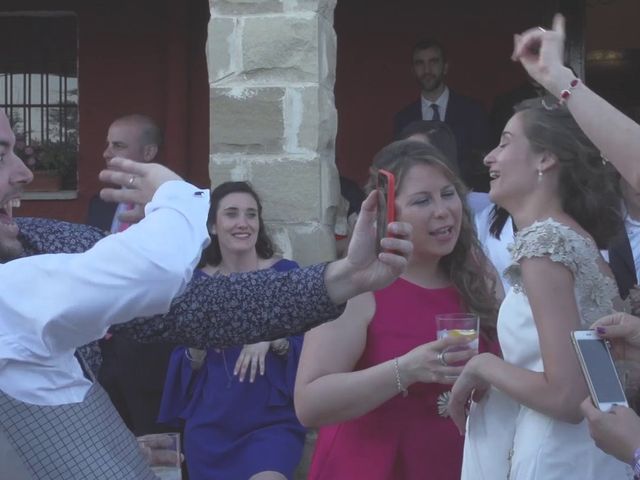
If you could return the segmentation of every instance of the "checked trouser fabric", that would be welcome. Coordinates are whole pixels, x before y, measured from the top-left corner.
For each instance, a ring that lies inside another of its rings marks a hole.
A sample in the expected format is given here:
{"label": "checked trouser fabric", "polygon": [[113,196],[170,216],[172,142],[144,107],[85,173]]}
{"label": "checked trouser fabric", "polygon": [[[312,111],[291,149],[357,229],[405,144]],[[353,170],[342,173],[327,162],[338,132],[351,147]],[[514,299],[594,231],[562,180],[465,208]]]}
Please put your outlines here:
{"label": "checked trouser fabric", "polygon": [[[20,402],[0,391],[0,454],[11,457],[16,473],[9,477],[4,465],[0,467],[0,478],[12,479],[47,480],[156,480],[157,478],[150,469],[141,452],[133,435],[125,426],[104,390],[97,384],[93,384],[83,402],[54,406],[40,406]],[[24,469],[30,475],[25,477]]]}

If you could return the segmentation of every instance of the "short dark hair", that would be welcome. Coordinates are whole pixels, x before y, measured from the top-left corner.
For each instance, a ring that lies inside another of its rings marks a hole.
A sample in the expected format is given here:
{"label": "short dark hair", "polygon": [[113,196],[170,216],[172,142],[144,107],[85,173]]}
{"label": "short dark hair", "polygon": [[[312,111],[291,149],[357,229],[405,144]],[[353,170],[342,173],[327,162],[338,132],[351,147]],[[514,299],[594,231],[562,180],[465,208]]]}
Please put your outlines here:
{"label": "short dark hair", "polygon": [[414,135],[421,135],[425,137],[429,143],[438,149],[449,162],[448,166],[459,176],[458,156],[457,147],[455,136],[450,126],[443,122],[431,120],[417,120],[410,123],[402,129],[396,140],[404,140]]}
{"label": "short dark hair", "polygon": [[[262,205],[259,197],[255,191],[249,183],[244,181],[229,181],[221,184],[212,191],[210,198],[210,205],[207,222],[207,226],[209,230],[215,224],[218,210],[221,200],[228,195],[234,193],[246,193],[252,196],[256,202],[258,210],[259,229],[255,248],[257,253],[260,258],[265,259],[271,258],[274,254],[273,244],[266,231],[262,216]],[[201,267],[209,264],[215,266],[219,265],[222,260],[222,256],[219,243],[216,235],[211,235],[211,243],[203,252],[199,265]]]}
{"label": "short dark hair", "polygon": [[119,123],[132,123],[141,126],[141,139],[143,145],[156,145],[160,149],[163,143],[163,136],[161,130],[151,117],[140,114],[131,114],[123,116],[116,119],[112,124]]}
{"label": "short dark hair", "polygon": [[411,52],[412,58],[416,52],[433,48],[437,48],[441,52],[442,58],[444,63],[447,63],[447,54],[445,49],[443,45],[437,40],[433,38],[430,38],[421,40],[414,44]]}

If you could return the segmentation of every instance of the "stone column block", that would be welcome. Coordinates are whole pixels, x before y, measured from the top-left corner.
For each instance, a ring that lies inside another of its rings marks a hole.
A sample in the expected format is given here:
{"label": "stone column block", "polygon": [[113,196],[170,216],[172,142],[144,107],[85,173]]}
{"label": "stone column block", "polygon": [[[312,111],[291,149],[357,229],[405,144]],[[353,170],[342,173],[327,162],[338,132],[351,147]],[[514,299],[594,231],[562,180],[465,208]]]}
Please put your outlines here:
{"label": "stone column block", "polygon": [[221,15],[233,15],[238,16],[262,14],[279,13],[283,12],[286,1],[279,0],[210,0],[210,4],[214,14]]}
{"label": "stone column block", "polygon": [[236,155],[213,155],[210,160],[210,176],[212,180],[212,188],[226,181],[249,181],[257,190],[263,201],[265,220],[271,222],[294,222],[317,221],[326,225],[333,225],[335,221],[336,209],[340,191],[339,178],[333,157],[315,158],[310,160],[256,156],[247,157]]}
{"label": "stone column block", "polygon": [[234,181],[245,180],[251,182],[263,201],[263,216],[266,222],[294,223],[312,221],[318,222],[323,220],[322,207],[323,203],[322,194],[322,177],[323,170],[327,170],[321,163],[319,158],[307,159],[251,157],[242,158],[237,156],[219,157],[214,155],[211,167],[212,173],[212,186],[216,186],[225,181]]}
{"label": "stone column block", "polygon": [[265,17],[247,17],[244,22],[242,37],[243,69],[242,76],[248,80],[263,83],[276,81],[283,82],[317,82],[319,74],[318,50],[318,17],[312,14],[306,15],[280,15]]}
{"label": "stone column block", "polygon": [[296,261],[304,266],[335,259],[336,253],[334,235],[331,227],[315,223],[293,224],[292,225],[274,224],[269,225],[268,230],[274,242],[283,255]]}
{"label": "stone column block", "polygon": [[332,91],[335,83],[337,53],[337,37],[333,25],[333,19],[326,19],[320,16],[318,26],[319,38],[318,42],[319,78],[318,80],[321,85]]}
{"label": "stone column block", "polygon": [[228,15],[237,16],[266,14],[288,12],[296,13],[299,12],[312,12],[332,20],[337,0],[209,0],[209,4],[213,13],[220,15]]}
{"label": "stone column block", "polygon": [[328,19],[333,23],[333,14],[337,1],[338,0],[284,0],[284,11],[289,12],[298,12],[302,11],[313,12]]}
{"label": "stone column block", "polygon": [[226,17],[220,18],[213,17],[210,21],[208,27],[207,58],[209,82],[216,82],[232,74],[237,72],[239,61],[239,39],[237,33],[237,19]]}
{"label": "stone column block", "polygon": [[289,126],[289,119],[294,118],[295,108],[300,109],[299,122],[296,130],[291,135],[295,134],[297,148],[303,151],[316,151],[321,154],[333,153],[335,149],[335,140],[337,132],[337,112],[335,107],[333,91],[322,87],[312,86],[296,89],[288,89],[287,98],[297,98],[291,93],[297,93],[298,104],[287,101],[285,105],[286,125]]}
{"label": "stone column block", "polygon": [[338,203],[340,196],[340,188],[339,175],[333,155],[320,158],[320,162],[321,180],[320,185],[321,211],[321,224],[335,226]]}
{"label": "stone column block", "polygon": [[267,154],[282,152],[284,130],[283,101],[285,93],[285,88],[238,88],[212,88],[211,93],[211,103],[210,118],[212,129],[210,152],[217,153]]}
{"label": "stone column block", "polygon": [[335,258],[334,227],[339,186],[334,156],[337,119],[333,94],[336,58],[336,40],[333,28],[333,12],[337,0],[209,0],[212,14],[207,49],[209,68],[211,114],[210,175],[214,186],[228,180],[249,180],[263,199],[265,219],[284,255],[305,264]]}
{"label": "stone column block", "polygon": [[321,175],[319,159],[315,159],[304,161],[284,159],[275,162],[252,164],[253,182],[264,199],[264,212],[265,220],[269,222],[282,222],[287,223],[321,221],[321,191],[320,187]]}

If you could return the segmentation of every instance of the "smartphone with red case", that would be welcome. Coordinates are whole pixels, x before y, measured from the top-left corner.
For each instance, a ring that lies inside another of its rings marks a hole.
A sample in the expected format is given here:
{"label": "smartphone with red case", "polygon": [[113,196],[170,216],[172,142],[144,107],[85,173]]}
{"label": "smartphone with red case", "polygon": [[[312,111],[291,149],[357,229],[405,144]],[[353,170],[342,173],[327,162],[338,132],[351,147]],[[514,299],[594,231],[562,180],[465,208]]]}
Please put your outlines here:
{"label": "smartphone with red case", "polygon": [[380,168],[377,173],[377,181],[376,190],[378,199],[376,229],[377,227],[377,251],[379,254],[382,250],[380,243],[381,239],[387,237],[387,228],[388,224],[395,221],[395,178],[392,173]]}

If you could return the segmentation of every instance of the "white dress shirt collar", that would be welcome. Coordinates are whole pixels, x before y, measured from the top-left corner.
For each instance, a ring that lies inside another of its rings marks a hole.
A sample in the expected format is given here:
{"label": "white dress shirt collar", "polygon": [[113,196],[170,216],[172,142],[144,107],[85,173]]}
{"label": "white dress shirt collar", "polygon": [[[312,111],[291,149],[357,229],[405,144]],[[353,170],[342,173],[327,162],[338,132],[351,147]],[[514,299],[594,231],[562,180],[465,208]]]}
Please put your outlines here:
{"label": "white dress shirt collar", "polygon": [[441,95],[433,102],[425,98],[421,94],[422,118],[424,120],[433,120],[433,110],[431,107],[432,103],[438,105],[439,109],[440,117],[441,121],[445,121],[447,108],[450,95],[450,91],[446,85]]}

